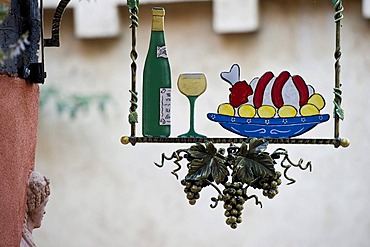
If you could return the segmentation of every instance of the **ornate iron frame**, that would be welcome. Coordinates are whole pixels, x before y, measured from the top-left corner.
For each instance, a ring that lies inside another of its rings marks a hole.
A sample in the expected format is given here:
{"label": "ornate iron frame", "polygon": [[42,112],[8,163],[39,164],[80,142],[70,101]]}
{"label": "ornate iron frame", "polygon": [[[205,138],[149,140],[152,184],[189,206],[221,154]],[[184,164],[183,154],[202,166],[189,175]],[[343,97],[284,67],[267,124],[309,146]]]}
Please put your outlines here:
{"label": "ornate iron frame", "polygon": [[[137,105],[138,94],[136,91],[136,79],[137,67],[136,60],[138,55],[136,49],[137,30],[138,26],[139,0],[128,0],[127,3],[129,9],[131,22],[130,27],[132,31],[132,49],[130,55],[132,60],[131,67],[131,104],[129,118],[129,122],[131,126],[131,136],[122,136],[121,141],[122,144],[129,144],[136,145],[136,143],[192,143],[209,141],[215,143],[240,143],[244,142],[248,143],[252,138],[223,138],[219,137],[213,138],[174,138],[170,137],[166,138],[148,137],[136,137],[136,125],[138,122],[138,115],[136,111],[138,104]],[[305,144],[334,145],[335,148],[341,147],[349,147],[349,140],[346,138],[341,138],[339,133],[340,121],[344,119],[344,110],[341,108],[342,96],[340,76],[341,68],[340,61],[342,53],[341,52],[341,21],[343,18],[343,9],[342,0],[333,0],[335,13],[334,18],[336,25],[336,46],[334,56],[335,60],[335,69],[334,102],[334,137],[330,139],[316,139],[308,138],[304,139],[300,138],[282,139],[271,138],[266,140],[273,144]]]}

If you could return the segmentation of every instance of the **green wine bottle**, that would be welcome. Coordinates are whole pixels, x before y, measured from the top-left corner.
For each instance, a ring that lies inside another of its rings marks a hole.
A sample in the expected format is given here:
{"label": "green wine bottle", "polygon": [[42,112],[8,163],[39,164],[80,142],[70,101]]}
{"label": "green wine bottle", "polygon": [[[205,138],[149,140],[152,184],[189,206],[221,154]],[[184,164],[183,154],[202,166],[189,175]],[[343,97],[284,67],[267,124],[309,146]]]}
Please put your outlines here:
{"label": "green wine bottle", "polygon": [[164,31],[164,18],[165,12],[164,8],[156,7],[152,9],[152,25],[150,42],[143,73],[143,91],[142,126],[142,135],[148,137],[167,137],[170,135],[171,115],[171,72],[167,52]]}

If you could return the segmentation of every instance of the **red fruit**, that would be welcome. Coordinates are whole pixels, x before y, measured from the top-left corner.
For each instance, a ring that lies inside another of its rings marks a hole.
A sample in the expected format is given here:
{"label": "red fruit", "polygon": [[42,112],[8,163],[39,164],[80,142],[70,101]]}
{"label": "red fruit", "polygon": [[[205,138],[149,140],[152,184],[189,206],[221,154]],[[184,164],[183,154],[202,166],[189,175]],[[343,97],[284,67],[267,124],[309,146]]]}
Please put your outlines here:
{"label": "red fruit", "polygon": [[247,99],[250,94],[251,96],[253,92],[251,86],[246,83],[248,82],[244,81],[240,81],[235,84],[234,84],[232,88],[230,89],[231,93],[229,96],[229,100],[231,105],[234,107],[238,107],[243,104],[248,102],[248,99]]}
{"label": "red fruit", "polygon": [[285,71],[284,71],[280,73],[280,74],[275,80],[272,89],[272,100],[275,107],[280,108],[284,105],[282,90],[285,84],[291,76],[289,72]]}
{"label": "red fruit", "polygon": [[259,80],[256,87],[253,100],[254,100],[254,107],[257,108],[261,107],[263,102],[264,94],[266,88],[271,79],[275,76],[274,75],[272,72],[266,72]]}
{"label": "red fruit", "polygon": [[297,75],[296,75],[292,77],[294,83],[298,91],[300,96],[300,100],[299,105],[302,106],[308,103],[309,95],[308,88],[305,82],[301,76]]}

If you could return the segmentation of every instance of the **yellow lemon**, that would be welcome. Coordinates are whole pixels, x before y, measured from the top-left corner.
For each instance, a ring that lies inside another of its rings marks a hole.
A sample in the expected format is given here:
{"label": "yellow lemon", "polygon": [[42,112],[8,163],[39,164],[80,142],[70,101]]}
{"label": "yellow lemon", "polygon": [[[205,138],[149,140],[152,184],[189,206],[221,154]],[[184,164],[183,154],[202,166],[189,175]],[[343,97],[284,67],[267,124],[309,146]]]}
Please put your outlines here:
{"label": "yellow lemon", "polygon": [[319,94],[316,93],[314,94],[309,98],[308,103],[316,106],[318,110],[319,110],[323,109],[325,105],[325,101],[323,97]]}
{"label": "yellow lemon", "polygon": [[241,105],[238,110],[238,113],[240,117],[251,118],[253,118],[254,117],[256,113],[256,109],[252,105],[248,104],[243,104],[245,105]]}
{"label": "yellow lemon", "polygon": [[297,111],[296,108],[290,105],[285,105],[281,107],[278,111],[278,113],[279,117],[284,118],[295,117],[297,115]]}
{"label": "yellow lemon", "polygon": [[319,110],[315,105],[311,104],[307,103],[309,104],[304,105],[300,108],[300,112],[301,116],[312,116],[317,115],[321,112]]}
{"label": "yellow lemon", "polygon": [[258,108],[257,112],[259,116],[259,117],[264,118],[273,118],[275,116],[276,112],[275,108],[273,106],[267,105],[263,105],[259,108]]}
{"label": "yellow lemon", "polygon": [[220,114],[229,116],[233,116],[235,115],[235,111],[233,106],[232,105],[227,103],[224,103],[219,105],[217,110],[218,114]]}

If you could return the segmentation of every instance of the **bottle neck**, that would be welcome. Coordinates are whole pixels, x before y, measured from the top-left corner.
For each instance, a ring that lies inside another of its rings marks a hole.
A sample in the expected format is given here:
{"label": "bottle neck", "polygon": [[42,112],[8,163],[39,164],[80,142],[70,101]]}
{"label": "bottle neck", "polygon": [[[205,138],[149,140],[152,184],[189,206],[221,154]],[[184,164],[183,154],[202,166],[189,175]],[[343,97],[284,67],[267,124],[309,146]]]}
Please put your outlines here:
{"label": "bottle neck", "polygon": [[164,16],[153,16],[152,19],[152,31],[162,31],[163,33],[164,29]]}

